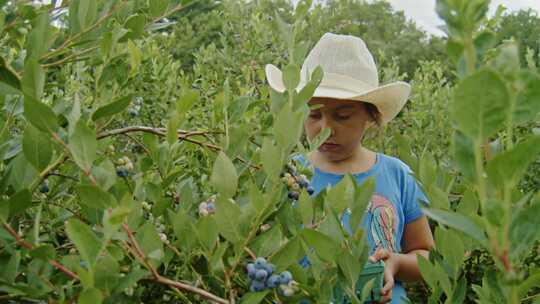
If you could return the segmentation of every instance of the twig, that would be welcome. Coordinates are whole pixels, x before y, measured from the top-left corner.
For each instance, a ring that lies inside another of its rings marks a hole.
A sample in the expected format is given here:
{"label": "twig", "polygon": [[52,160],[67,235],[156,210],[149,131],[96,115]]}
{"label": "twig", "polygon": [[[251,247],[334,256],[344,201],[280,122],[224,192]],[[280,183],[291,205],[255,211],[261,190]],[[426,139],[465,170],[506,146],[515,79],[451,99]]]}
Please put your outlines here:
{"label": "twig", "polygon": [[[166,136],[167,129],[163,128],[158,128],[143,126],[131,126],[128,127],[117,129],[102,132],[97,135],[97,140],[102,139],[111,136],[128,133],[135,132],[144,132],[154,134],[160,136]],[[217,133],[212,131],[193,131],[177,130],[178,134],[178,139],[193,143],[198,145],[204,147],[208,148],[216,152],[218,151],[222,151],[222,148],[216,145],[196,140],[188,137],[203,135],[211,133]],[[254,169],[259,170],[261,169],[261,166],[252,164],[242,158],[238,156],[234,158]]]}
{"label": "twig", "polygon": [[87,33],[90,32],[99,26],[114,14],[120,8],[128,2],[123,1],[112,9],[105,15],[93,24],[87,28],[76,34],[70,38],[64,41],[62,45],[55,50],[42,56],[39,60],[45,60],[55,56],[74,44],[75,41],[83,36]]}
{"label": "twig", "polygon": [[[10,225],[6,223],[2,223],[2,225],[7,232],[14,237],[17,243],[21,246],[29,250],[33,248],[32,244],[23,239]],[[74,273],[61,264],[57,261],[53,259],[51,259],[47,262],[53,266],[73,279],[78,280],[80,280],[79,279],[78,275]]]}
{"label": "twig", "polygon": [[147,261],[144,253],[141,249],[139,245],[132,232],[125,222],[122,226],[124,231],[126,232],[131,243],[131,246],[127,246],[133,254],[141,260],[145,266],[149,269],[153,276],[153,281],[162,284],[166,285],[172,288],[177,288],[181,290],[197,294],[209,300],[213,301],[217,303],[228,304],[228,301],[213,294],[207,291],[188,284],[183,283],[166,278],[161,276],[153,266]]}
{"label": "twig", "polygon": [[42,64],[42,67],[45,69],[57,66],[67,62],[68,61],[72,59],[80,56],[93,51],[99,48],[101,46],[94,46],[76,53],[70,54],[72,55],[67,56],[60,60],[50,63],[46,64]]}

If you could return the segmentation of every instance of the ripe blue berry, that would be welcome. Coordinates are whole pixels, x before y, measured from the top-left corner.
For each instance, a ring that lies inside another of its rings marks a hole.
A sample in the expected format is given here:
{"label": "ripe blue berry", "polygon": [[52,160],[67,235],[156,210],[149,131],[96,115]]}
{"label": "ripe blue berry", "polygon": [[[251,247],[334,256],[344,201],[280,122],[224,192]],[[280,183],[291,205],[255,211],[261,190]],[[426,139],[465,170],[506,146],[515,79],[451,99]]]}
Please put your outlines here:
{"label": "ripe blue berry", "polygon": [[280,276],[275,274],[272,274],[268,279],[266,283],[269,288],[274,288],[278,286],[280,282]]}
{"label": "ripe blue berry", "polygon": [[42,193],[46,193],[49,192],[49,188],[47,184],[45,183],[44,183],[39,187],[39,191]]}
{"label": "ripe blue berry", "polygon": [[129,109],[128,112],[128,114],[132,117],[138,116],[138,114],[139,114],[137,110],[133,109]]}
{"label": "ripe blue berry", "polygon": [[254,292],[258,292],[263,291],[266,287],[264,282],[258,281],[253,281],[252,283],[251,281],[250,291]]}
{"label": "ripe blue berry", "polygon": [[264,266],[264,271],[265,269],[268,274],[268,275],[272,275],[275,269],[275,265],[274,265],[270,263],[266,263]]}
{"label": "ripe blue berry", "polygon": [[280,275],[280,283],[283,284],[288,284],[292,279],[292,274],[288,271],[283,271]]}
{"label": "ripe blue berry", "polygon": [[262,269],[265,264],[267,263],[266,259],[262,257],[258,257],[255,261],[255,267],[258,269]]}
{"label": "ripe blue berry", "polygon": [[128,171],[124,168],[119,168],[121,169],[117,169],[116,172],[119,177],[127,177],[128,175]]}
{"label": "ripe blue berry", "polygon": [[255,279],[259,281],[263,281],[267,278],[268,274],[266,270],[262,269],[260,269],[256,271],[255,275]]}
{"label": "ripe blue berry", "polygon": [[309,186],[307,185],[309,185],[307,181],[303,180],[301,180],[298,182],[301,188],[305,188]]}
{"label": "ripe blue berry", "polygon": [[299,196],[298,192],[291,191],[288,193],[288,197],[293,200],[298,200]]}
{"label": "ripe blue berry", "polygon": [[256,279],[255,278],[256,270],[254,264],[250,263],[249,263],[246,268],[248,273],[248,277],[252,280]]}
{"label": "ripe blue berry", "polygon": [[207,208],[206,206],[207,211],[211,213],[215,212],[215,204],[213,202],[209,202],[208,204],[207,202]]}
{"label": "ripe blue berry", "polygon": [[314,191],[313,187],[309,186],[308,185],[307,190],[308,194],[311,195],[315,192]]}

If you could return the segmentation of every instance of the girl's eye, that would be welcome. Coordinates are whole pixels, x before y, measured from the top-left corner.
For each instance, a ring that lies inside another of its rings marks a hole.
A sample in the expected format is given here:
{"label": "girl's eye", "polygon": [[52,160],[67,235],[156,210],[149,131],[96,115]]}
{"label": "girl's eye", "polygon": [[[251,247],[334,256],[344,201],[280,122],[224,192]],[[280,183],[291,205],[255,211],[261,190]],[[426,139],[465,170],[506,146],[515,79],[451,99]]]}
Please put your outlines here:
{"label": "girl's eye", "polygon": [[336,115],[336,118],[339,120],[346,120],[350,118],[350,116],[348,115]]}

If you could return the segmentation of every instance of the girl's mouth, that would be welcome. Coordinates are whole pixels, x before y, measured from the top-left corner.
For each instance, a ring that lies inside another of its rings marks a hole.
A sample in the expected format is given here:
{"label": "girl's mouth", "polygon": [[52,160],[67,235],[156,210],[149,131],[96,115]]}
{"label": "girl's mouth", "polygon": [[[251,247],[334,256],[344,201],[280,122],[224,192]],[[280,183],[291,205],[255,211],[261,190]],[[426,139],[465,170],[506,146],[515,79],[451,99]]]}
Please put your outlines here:
{"label": "girl's mouth", "polygon": [[329,143],[323,143],[319,148],[319,150],[324,152],[327,151],[327,152],[334,151],[338,149],[339,149],[340,145],[339,144]]}

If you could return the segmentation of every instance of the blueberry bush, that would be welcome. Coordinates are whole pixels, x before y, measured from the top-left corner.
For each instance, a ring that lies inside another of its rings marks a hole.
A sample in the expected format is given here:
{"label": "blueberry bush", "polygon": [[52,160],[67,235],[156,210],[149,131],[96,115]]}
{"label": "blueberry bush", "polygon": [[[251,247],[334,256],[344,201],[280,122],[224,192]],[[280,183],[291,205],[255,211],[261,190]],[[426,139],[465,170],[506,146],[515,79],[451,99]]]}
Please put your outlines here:
{"label": "blueberry bush", "polygon": [[[0,245],[0,301],[22,303],[328,303],[335,299],[335,286],[340,286],[351,303],[364,303],[374,282],[357,291],[357,283],[368,253],[362,228],[349,233],[340,225],[340,215],[349,208],[351,226],[359,226],[373,189],[373,181],[357,186],[348,175],[335,187],[311,197],[310,170],[292,162],[291,155],[315,150],[328,134],[322,134],[311,143],[301,134],[309,100],[324,73],[315,69],[306,88],[296,93],[301,63],[312,45],[325,30],[371,37],[383,80],[409,79],[414,87],[410,103],[396,120],[365,140],[368,146],[399,157],[410,165],[431,202],[423,210],[431,219],[437,246],[428,259],[418,259],[426,284],[409,288],[412,303],[527,303],[536,301],[540,283],[537,218],[540,211],[538,180],[540,79],[537,54],[530,52],[523,63],[518,40],[499,41],[494,20],[486,17],[489,0],[437,0],[437,12],[446,23],[449,38],[426,41],[420,32],[383,2],[329,1],[327,6],[300,0],[295,7],[286,1],[83,0],[39,2],[0,0]],[[282,66],[287,92],[272,92],[265,83],[263,64],[272,63]],[[412,39],[419,42],[400,57],[401,44]],[[385,48],[385,41],[399,37],[400,30],[407,35],[394,46]],[[385,29],[385,25],[396,20],[405,26]]]}

